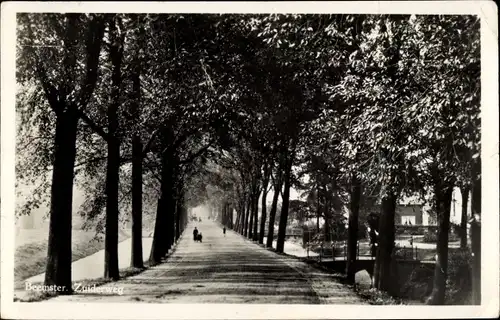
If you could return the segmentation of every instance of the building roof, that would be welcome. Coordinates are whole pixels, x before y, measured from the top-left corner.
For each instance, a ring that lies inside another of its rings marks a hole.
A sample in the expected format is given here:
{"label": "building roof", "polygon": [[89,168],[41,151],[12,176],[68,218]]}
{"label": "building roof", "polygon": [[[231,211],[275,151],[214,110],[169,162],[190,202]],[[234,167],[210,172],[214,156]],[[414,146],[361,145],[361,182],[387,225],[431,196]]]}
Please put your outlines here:
{"label": "building roof", "polygon": [[423,205],[424,203],[423,199],[421,199],[421,197],[417,195],[413,195],[411,196],[405,196],[400,199],[398,203],[400,205]]}

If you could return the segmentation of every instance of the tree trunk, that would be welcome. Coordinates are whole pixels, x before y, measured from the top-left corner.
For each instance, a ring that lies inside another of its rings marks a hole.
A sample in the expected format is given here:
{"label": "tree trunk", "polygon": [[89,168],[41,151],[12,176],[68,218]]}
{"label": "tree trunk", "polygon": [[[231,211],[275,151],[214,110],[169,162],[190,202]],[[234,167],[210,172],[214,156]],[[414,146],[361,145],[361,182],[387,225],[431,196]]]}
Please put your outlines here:
{"label": "tree trunk", "polygon": [[328,219],[325,219],[325,223],[323,227],[324,233],[324,241],[326,242],[330,242],[331,240],[330,228],[330,224]]}
{"label": "tree trunk", "polygon": [[166,244],[164,255],[168,254],[168,253],[173,246],[175,241],[175,217],[177,206],[177,201],[178,203],[177,197],[176,190],[172,185],[172,192],[167,197],[167,213],[166,211],[167,217],[167,236],[165,246]]}
{"label": "tree trunk", "polygon": [[153,240],[150,253],[149,262],[150,266],[154,266],[161,262],[162,254],[161,246],[165,241],[164,239],[165,235],[164,230],[167,224],[165,220],[166,216],[164,212],[165,210],[165,202],[162,196],[158,199],[157,208]]}
{"label": "tree trunk", "polygon": [[166,194],[167,222],[167,227],[165,248],[164,255],[168,254],[169,251],[173,246],[175,242],[175,223],[176,219],[175,218],[177,206],[178,201],[180,201],[182,194],[179,192],[182,191],[182,184],[178,180],[178,175],[177,177],[178,169],[178,160],[175,152],[167,152],[166,156],[168,164],[168,178],[169,183],[167,185],[168,189],[165,190]]}
{"label": "tree trunk", "polygon": [[331,241],[330,224],[331,220],[329,204],[327,190],[326,184],[323,189],[324,191],[324,198],[325,202],[324,209],[324,217],[325,221],[324,228],[324,241],[328,242]]}
{"label": "tree trunk", "polygon": [[461,191],[462,199],[461,219],[460,230],[460,246],[463,250],[467,248],[467,213],[468,203],[469,193],[470,191],[468,187],[463,187],[459,190]]}
{"label": "tree trunk", "polygon": [[222,206],[221,210],[222,208],[222,222],[221,222],[223,226],[226,226],[227,224],[226,207],[226,206],[225,202],[223,202]]}
{"label": "tree trunk", "polygon": [[[142,212],[143,174],[143,166],[142,142],[138,131],[136,131],[133,136],[132,141],[132,229],[131,242],[132,240],[131,257],[131,267],[139,268],[143,268],[142,227]],[[140,115],[141,83],[140,78],[139,68],[135,68],[131,75],[133,84],[132,88],[133,96],[132,100],[131,113],[136,130],[138,130]],[[137,50],[135,58],[136,67],[140,65],[139,60],[139,50]]]}
{"label": "tree trunk", "polygon": [[265,225],[267,218],[266,207],[267,193],[267,189],[268,183],[264,181],[263,187],[261,205],[261,216],[260,229],[259,238],[258,240],[259,244],[263,244],[264,235],[265,231]]}
{"label": "tree trunk", "polygon": [[150,265],[155,265],[161,262],[161,258],[167,253],[170,248],[168,245],[171,234],[169,226],[169,217],[168,213],[171,209],[173,200],[173,190],[172,183],[173,171],[167,155],[166,153],[162,155],[161,164],[161,194],[158,202],[153,241],[149,261]]}
{"label": "tree trunk", "polygon": [[282,208],[281,212],[279,225],[277,242],[276,251],[280,253],[284,253],[284,247],[286,232],[289,204],[290,189],[291,171],[293,160],[287,158],[287,163],[285,168],[284,177],[284,187]]}
{"label": "tree trunk", "polygon": [[142,160],[142,144],[139,135],[134,135],[132,143],[132,233],[131,237],[132,242],[131,259],[131,267],[140,268],[144,268],[143,261],[142,236]]}
{"label": "tree trunk", "polygon": [[241,234],[243,234],[244,225],[245,211],[245,207],[243,204],[241,210],[238,214],[239,215],[238,220],[238,232]]}
{"label": "tree trunk", "polygon": [[120,146],[117,138],[110,136],[108,142],[107,172],[106,177],[106,223],[105,246],[105,268],[104,277],[115,280],[119,280],[118,253],[118,229],[119,207],[118,195],[120,160]]}
{"label": "tree trunk", "polygon": [[184,233],[186,224],[187,215],[188,209],[184,206],[183,205],[182,215],[181,213],[180,230],[180,235],[182,235]]}
{"label": "tree trunk", "polygon": [[247,206],[245,215],[244,228],[244,232],[243,234],[246,238],[248,234],[248,227],[250,215],[251,209],[251,199],[250,195],[247,199]]}
{"label": "tree trunk", "polygon": [[72,234],[72,210],[74,166],[76,151],[76,139],[78,118],[69,109],[64,113],[56,117],[56,127],[54,149],[54,158],[52,178],[51,195],[50,218],[47,259],[45,279],[44,285],[56,285],[62,288],[61,294],[68,294],[72,292],[71,274],[72,252],[71,242]]}
{"label": "tree trunk", "polygon": [[226,201],[224,204],[224,221],[225,221],[224,225],[226,228],[229,227],[229,214],[228,205]]}
{"label": "tree trunk", "polygon": [[278,199],[281,191],[282,185],[282,181],[281,177],[279,177],[277,182],[274,186],[274,190],[273,199],[269,216],[268,231],[267,239],[266,243],[266,247],[272,248],[274,233],[274,228],[275,220],[277,209]]}
{"label": "tree trunk", "polygon": [[[473,218],[471,224],[471,241],[472,263],[471,269],[472,277],[472,300],[474,305],[481,305],[481,205],[481,177],[474,182],[472,189],[471,203]],[[481,160],[474,164],[475,170],[474,174],[480,177],[481,171]]]}
{"label": "tree trunk", "polygon": [[120,154],[120,141],[117,133],[119,124],[118,117],[118,110],[120,106],[120,100],[122,77],[121,71],[122,59],[122,53],[121,48],[124,39],[117,34],[116,20],[109,25],[112,44],[109,51],[109,55],[112,63],[111,88],[111,100],[112,102],[107,111],[108,129],[108,142],[107,140],[108,149],[106,181],[106,224],[105,247],[105,266],[104,277],[119,280],[118,253],[118,232],[119,202],[118,198],[119,188]]}
{"label": "tree trunk", "polygon": [[173,188],[170,188],[170,192],[169,192],[162,196],[164,204],[164,211],[160,213],[165,217],[162,221],[164,224],[163,228],[159,231],[164,233],[163,240],[160,247],[158,248],[160,257],[164,257],[169,251],[172,247],[174,237],[175,233],[175,225],[174,227],[175,217],[176,201],[173,194]]}
{"label": "tree trunk", "polygon": [[181,224],[181,218],[183,210],[183,206],[181,201],[177,201],[177,205],[175,217],[175,241],[177,242],[180,237],[181,231],[180,222]]}
{"label": "tree trunk", "polygon": [[356,272],[355,265],[357,258],[357,243],[359,211],[359,206],[361,194],[361,188],[360,181],[354,173],[351,181],[350,204],[350,211],[348,219],[348,230],[347,253],[346,270],[347,276],[347,280],[352,283],[354,283],[355,273]]}
{"label": "tree trunk", "polygon": [[224,225],[227,229],[229,226],[229,214],[228,203],[226,202],[224,202],[224,206],[223,210],[224,214]]}
{"label": "tree trunk", "polygon": [[244,227],[245,213],[245,204],[244,199],[242,203],[240,206],[240,211],[238,212],[238,216],[237,229],[238,233],[243,234]]}
{"label": "tree trunk", "polygon": [[234,227],[234,213],[233,209],[232,204],[228,204],[229,221],[229,226],[232,230]]}
{"label": "tree trunk", "polygon": [[433,289],[431,295],[427,301],[427,304],[434,305],[443,305],[445,302],[445,294],[447,274],[448,258],[448,236],[450,225],[450,212],[453,188],[451,185],[442,185],[441,182],[437,182],[434,189],[435,205],[438,221],[438,236],[436,248],[437,252],[436,262],[434,274]]}
{"label": "tree trunk", "polygon": [[245,215],[245,199],[243,195],[241,200],[240,198],[238,217],[237,215],[237,231],[241,234],[243,234],[244,221]]}
{"label": "tree trunk", "polygon": [[234,227],[235,231],[239,232],[240,231],[240,227],[241,211],[241,206],[240,206],[236,216],[236,219]]}
{"label": "tree trunk", "polygon": [[253,227],[254,223],[254,219],[255,211],[254,205],[255,203],[254,196],[253,194],[250,198],[250,203],[251,201],[250,208],[250,220],[248,228],[248,238],[251,239],[253,238],[253,232],[254,228]]}
{"label": "tree trunk", "polygon": [[318,235],[320,232],[320,215],[321,217],[320,203],[319,188],[317,188],[316,194],[317,206],[316,210],[317,218],[316,224],[317,230]]}
{"label": "tree trunk", "polygon": [[255,196],[254,199],[254,227],[252,240],[254,241],[258,241],[259,237],[258,232],[258,202],[260,195],[260,191],[258,191]]}
{"label": "tree trunk", "polygon": [[392,191],[388,191],[382,200],[382,209],[379,227],[380,234],[378,243],[379,243],[376,256],[374,278],[374,287],[382,291],[386,291],[390,294],[396,294],[395,289],[398,288],[397,277],[394,273],[394,264],[393,257],[395,237],[395,229],[394,231],[396,205],[397,203],[397,196]]}
{"label": "tree trunk", "polygon": [[234,227],[234,230],[239,233],[240,233],[241,228],[240,224],[241,226],[242,206],[240,203],[238,206],[238,209],[236,215],[236,219]]}
{"label": "tree trunk", "polygon": [[[53,92],[48,92],[46,97],[51,106],[56,112],[56,126],[54,144],[50,215],[47,260],[44,284],[60,286],[59,294],[68,294],[73,293],[71,279],[72,271],[71,267],[72,257],[72,213],[74,166],[76,151],[76,141],[78,125],[78,117],[74,111],[77,106],[69,104],[65,105],[62,101],[68,102],[74,98],[67,96],[72,91],[79,91],[75,88],[71,90],[69,87],[75,84],[73,80],[76,63],[76,53],[77,49],[75,43],[77,35],[76,30],[77,26],[78,14],[69,14],[68,16],[65,34],[65,54],[63,65],[66,76],[60,89]],[[95,71],[101,49],[102,38],[104,31],[104,25],[103,20],[93,18],[86,33],[94,41],[87,48],[87,61],[89,70]],[[89,100],[85,97],[91,97],[96,82],[94,72],[87,72],[88,85],[77,93],[81,99],[78,108],[84,108]],[[42,71],[42,78],[46,75]],[[43,78],[38,80],[44,82]]]}

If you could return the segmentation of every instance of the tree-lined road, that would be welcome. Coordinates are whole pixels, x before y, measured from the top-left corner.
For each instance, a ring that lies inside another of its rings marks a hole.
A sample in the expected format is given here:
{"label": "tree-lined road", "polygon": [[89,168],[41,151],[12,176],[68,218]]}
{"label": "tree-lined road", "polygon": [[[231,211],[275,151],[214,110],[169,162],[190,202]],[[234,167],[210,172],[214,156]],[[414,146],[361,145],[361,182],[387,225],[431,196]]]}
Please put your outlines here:
{"label": "tree-lined road", "polygon": [[[142,268],[144,251],[141,233],[142,226],[153,229],[149,260],[152,269],[115,285],[125,287],[126,295],[107,299],[182,301],[281,302],[343,302],[355,298],[332,279],[288,258],[279,257],[234,234],[224,238],[218,225],[207,222],[199,225],[205,237],[203,244],[185,238],[167,264],[161,261],[185,230],[192,208],[208,206],[211,217],[244,237],[271,245],[276,238],[275,251],[283,254],[288,228],[306,224],[316,231],[309,236],[328,243],[333,239],[345,240],[346,278],[351,285],[356,281],[358,241],[369,225],[377,246],[372,288],[399,297],[405,294],[394,283],[394,242],[399,207],[402,196],[418,197],[431,207],[437,226],[426,238],[436,242],[436,261],[431,292],[424,289],[428,304],[480,302],[481,282],[481,127],[480,106],[481,90],[480,20],[478,16],[386,15],[230,14],[226,15],[174,14],[23,13],[17,15],[16,113],[20,121],[16,144],[16,169],[19,185],[29,185],[32,190],[18,203],[24,215],[50,202],[50,224],[44,284],[71,289],[72,221],[75,205],[71,190],[80,187],[87,197],[78,211],[89,229],[105,234],[103,276],[112,282],[120,279],[119,225],[122,220],[131,220],[132,266]],[[464,207],[458,231],[463,252],[452,254],[448,249],[453,191],[460,188]],[[305,201],[293,201],[290,196],[292,188],[302,191]],[[470,292],[471,297],[452,297],[453,290]],[[470,277],[470,289],[460,284],[463,277]],[[471,219],[469,237],[465,231]]]}
{"label": "tree-lined road", "polygon": [[220,226],[211,220],[195,223],[203,235],[203,243],[193,241],[191,231],[195,225],[191,223],[168,261],[149,269],[138,275],[105,285],[123,289],[123,295],[93,294],[76,293],[71,296],[58,296],[50,301],[108,302],[129,301],[139,301],[161,303],[278,303],[301,304],[341,303],[359,304],[364,302],[352,290],[340,283],[330,274],[316,269],[293,258],[279,255],[263,248],[233,232],[228,230],[225,238]]}

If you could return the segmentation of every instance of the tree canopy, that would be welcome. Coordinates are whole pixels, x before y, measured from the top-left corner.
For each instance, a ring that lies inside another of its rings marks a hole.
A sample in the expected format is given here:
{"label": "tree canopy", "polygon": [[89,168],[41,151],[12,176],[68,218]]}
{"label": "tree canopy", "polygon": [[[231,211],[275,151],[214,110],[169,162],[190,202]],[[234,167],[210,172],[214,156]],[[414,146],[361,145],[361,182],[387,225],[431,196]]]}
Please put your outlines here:
{"label": "tree canopy", "polygon": [[[350,229],[357,225],[359,202],[383,201],[381,221],[389,235],[394,226],[394,211],[389,205],[406,194],[433,194],[430,201],[445,230],[447,193],[450,188],[476,185],[480,178],[480,58],[479,19],[473,16],[333,15],[273,14],[269,15],[161,14],[18,14],[17,45],[17,69],[18,155],[16,171],[20,183],[34,187],[21,212],[27,213],[45,203],[59,201],[55,183],[59,174],[71,176],[56,186],[66,188],[76,184],[87,197],[80,211],[90,227],[109,234],[117,219],[127,219],[132,203],[134,172],[139,172],[140,198],[152,210],[157,202],[156,239],[169,248],[173,240],[159,238],[161,229],[181,224],[183,209],[205,203],[223,208],[235,228],[263,239],[264,226],[274,227],[274,218],[279,217],[278,251],[283,250],[284,234],[288,219],[324,218],[331,228],[340,228],[346,208],[355,219],[349,222]],[[272,188],[275,195],[268,217],[263,200],[259,219],[259,196],[265,197]],[[289,201],[291,186],[305,191],[306,201]],[[281,212],[277,214],[278,193],[282,196]],[[59,150],[74,150],[74,159]],[[233,223],[233,208],[238,214]],[[132,169],[139,163],[140,171]]]}

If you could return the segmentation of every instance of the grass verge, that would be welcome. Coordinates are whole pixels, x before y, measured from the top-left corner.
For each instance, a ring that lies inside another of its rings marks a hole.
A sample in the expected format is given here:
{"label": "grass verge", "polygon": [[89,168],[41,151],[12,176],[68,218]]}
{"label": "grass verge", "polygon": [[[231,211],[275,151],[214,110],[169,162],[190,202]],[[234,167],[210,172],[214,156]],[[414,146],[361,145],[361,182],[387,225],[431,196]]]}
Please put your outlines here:
{"label": "grass verge", "polygon": [[[21,286],[14,289],[22,289],[18,292],[18,296],[14,295],[14,302],[37,302],[50,299],[58,295],[58,292],[44,292],[28,291],[22,290],[25,285],[24,282],[20,281]],[[102,277],[101,278],[89,279],[85,279],[77,281],[73,281],[72,283],[73,289],[77,283],[83,287],[90,287],[95,285],[97,287],[114,281],[114,280]],[[120,274],[120,280],[139,274],[151,267],[152,267],[147,260],[144,263],[144,268],[135,268],[131,267],[125,268],[119,270]],[[170,257],[174,254],[177,248],[178,244],[183,237],[183,235],[181,235],[180,239],[177,241],[162,260],[161,263],[167,262]],[[37,282],[32,285],[42,285],[42,282]]]}
{"label": "grass verge", "polygon": [[355,292],[362,298],[372,305],[401,305],[418,304],[416,303],[411,303],[404,299],[392,297],[388,293],[384,292],[378,290],[373,288],[369,289],[361,289],[355,288]]}
{"label": "grass verge", "polygon": [[[48,241],[46,241],[28,243],[20,246],[15,250],[14,274],[15,288],[22,288],[24,284],[23,280],[45,272],[48,246]],[[72,255],[72,260],[73,262],[104,249],[104,240],[96,238],[94,232],[79,232],[73,234]],[[128,239],[130,235],[124,232],[119,232],[119,239],[120,242]]]}
{"label": "grass verge", "polygon": [[[14,296],[14,302],[36,302],[40,301],[47,300],[58,295],[57,292],[47,292],[27,291],[23,291],[22,296]],[[112,279],[108,279],[104,278],[90,279],[85,279],[77,281],[73,281],[72,285],[74,289],[77,283],[83,287],[97,286],[98,287],[113,281]],[[131,268],[133,267],[125,268],[120,270],[120,280],[140,273],[147,269],[148,265],[143,268]],[[40,282],[38,283],[33,283],[33,285],[39,285],[44,284]]]}

